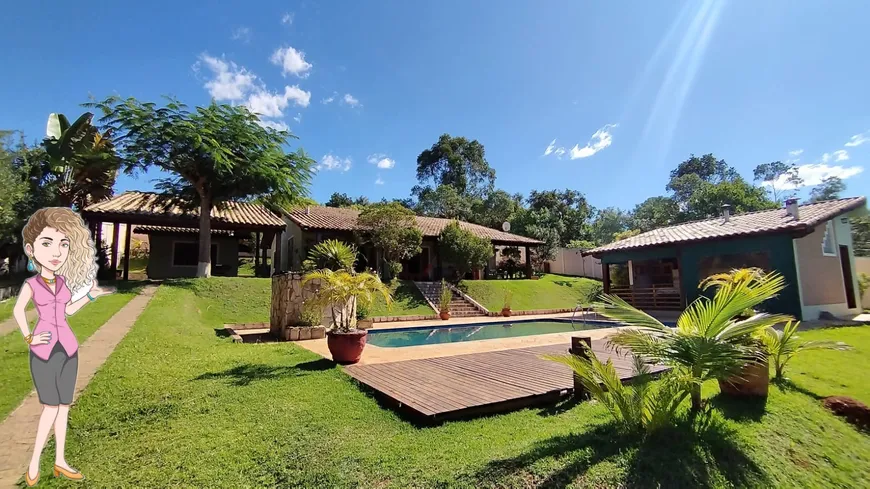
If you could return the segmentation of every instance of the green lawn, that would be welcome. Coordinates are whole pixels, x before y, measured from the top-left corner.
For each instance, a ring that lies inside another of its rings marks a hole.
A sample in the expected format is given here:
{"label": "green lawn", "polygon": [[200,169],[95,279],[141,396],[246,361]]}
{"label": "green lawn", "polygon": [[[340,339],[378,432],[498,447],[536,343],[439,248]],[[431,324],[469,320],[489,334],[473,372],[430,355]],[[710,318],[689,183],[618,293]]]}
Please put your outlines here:
{"label": "green lawn", "polygon": [[[867,387],[859,387],[870,364],[870,328],[820,330],[811,336],[847,340],[857,349],[846,358],[842,352],[819,352],[796,361],[792,371],[795,384],[772,388],[766,409],[755,404],[728,402],[718,397],[716,384],[706,385],[705,393],[718,408],[710,417],[645,440],[616,433],[601,404],[587,402],[532,409],[432,427],[417,427],[380,405],[333,364],[291,343],[235,344],[219,333],[224,322],[265,321],[269,315],[267,303],[257,297],[265,286],[252,279],[214,278],[164,283],[134,327],[99,372],[73,408],[66,458],[87,475],[89,484],[98,487],[342,487],[391,488],[422,487],[799,487],[803,488],[866,487],[870,484],[870,438],[823,409],[815,396],[841,391],[864,397]],[[70,484],[47,477],[40,483],[47,487]],[[46,455],[42,470],[48,474],[53,458]]]}
{"label": "green lawn", "polygon": [[13,309],[16,301],[16,297],[12,297],[0,303],[0,322],[3,322],[11,317],[12,317]]}
{"label": "green lawn", "polygon": [[400,280],[396,279],[390,286],[392,291],[393,301],[391,309],[387,309],[385,301],[380,300],[373,306],[369,312],[369,316],[373,317],[386,316],[434,315],[436,313],[428,304],[416,285],[411,281]]}
{"label": "green lawn", "polygon": [[490,311],[498,311],[502,310],[505,288],[513,292],[511,309],[516,311],[523,310],[573,308],[580,302],[587,302],[592,291],[600,289],[601,282],[593,279],[547,274],[536,280],[487,280],[463,281],[460,286],[466,293]]}
{"label": "green lawn", "polygon": [[[3,380],[0,384],[0,419],[5,418],[24,398],[33,388],[29,367],[29,350],[20,333],[16,330],[0,338],[0,370]],[[76,314],[67,319],[79,342],[82,343],[124,305],[135,296],[138,290],[139,285],[131,282],[127,284],[118,285],[122,288],[118,293],[100,298],[92,304],[88,304]]]}

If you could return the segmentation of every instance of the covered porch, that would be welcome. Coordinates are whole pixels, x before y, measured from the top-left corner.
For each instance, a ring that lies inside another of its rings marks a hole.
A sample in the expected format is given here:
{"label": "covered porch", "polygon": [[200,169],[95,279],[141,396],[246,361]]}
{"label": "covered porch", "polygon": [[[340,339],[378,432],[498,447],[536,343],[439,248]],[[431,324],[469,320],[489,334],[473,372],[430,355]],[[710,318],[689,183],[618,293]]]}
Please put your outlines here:
{"label": "covered porch", "polygon": [[[107,251],[109,268],[116,273],[121,264],[120,279],[129,280],[131,237],[134,226],[142,226],[149,230],[160,229],[170,230],[174,233],[180,233],[180,229],[199,231],[198,209],[189,209],[178,205],[172,198],[153,193],[135,192],[126,192],[111,199],[88,206],[82,213],[98,246],[103,247],[103,223],[111,224],[112,234],[111,249]],[[210,222],[213,236],[227,231],[237,235],[250,234],[254,242],[255,266],[259,271],[265,264],[266,251],[275,242],[280,242],[284,229],[283,220],[261,205],[243,202],[227,202],[213,209]],[[174,253],[162,253],[149,259],[157,260],[175,260]],[[120,229],[125,227],[123,257],[120,253]],[[273,262],[280,265],[280,247],[277,248]],[[214,266],[215,246],[213,246],[212,261]],[[198,235],[192,242],[198,244]],[[193,267],[194,276],[197,270]]]}
{"label": "covered porch", "polygon": [[682,291],[679,261],[676,257],[664,257],[639,260],[630,259],[623,261],[602,261],[604,293],[616,295],[635,307],[647,311],[681,311],[685,306],[685,295]]}

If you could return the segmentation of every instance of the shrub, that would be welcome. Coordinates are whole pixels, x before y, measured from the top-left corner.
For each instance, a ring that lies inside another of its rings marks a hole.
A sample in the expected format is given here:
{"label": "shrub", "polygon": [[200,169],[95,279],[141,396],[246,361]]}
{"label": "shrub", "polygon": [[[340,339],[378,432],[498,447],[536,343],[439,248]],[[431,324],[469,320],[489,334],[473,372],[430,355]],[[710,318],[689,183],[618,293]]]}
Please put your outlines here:
{"label": "shrub", "polygon": [[595,305],[595,312],[635,327],[622,329],[610,337],[610,344],[630,349],[635,354],[685,370],[692,377],[689,386],[693,411],[701,410],[701,384],[706,380],[727,378],[735,374],[751,359],[764,354],[750,339],[773,325],[794,319],[789,315],[758,313],[747,319],[737,318],[747,309],[753,309],[785,288],[785,280],[777,273],[765,273],[758,269],[739,269],[729,273],[713,275],[701,282],[701,289],[717,288],[713,299],[703,296],[688,306],[678,319],[676,328],[670,328],[648,314],[637,309],[615,295],[602,295],[602,303]]}
{"label": "shrub", "polygon": [[649,433],[673,424],[679,406],[688,394],[684,377],[677,374],[668,374],[659,382],[653,383],[649,367],[639,356],[634,356],[633,368],[635,376],[627,385],[622,382],[610,359],[603,364],[587,346],[586,354],[582,356],[575,355],[545,356],[543,358],[569,366],[587,393],[606,407],[611,416],[628,432],[644,431]]}
{"label": "shrub", "polygon": [[457,276],[456,280],[462,279],[470,270],[485,266],[493,254],[492,245],[488,239],[479,237],[467,230],[461,228],[458,221],[453,221],[444,228],[439,237],[439,243],[442,259],[454,265]]}
{"label": "shrub", "polygon": [[441,285],[440,302],[439,307],[439,311],[443,313],[450,312],[450,304],[453,299],[453,293],[446,281],[442,278]]}
{"label": "shrub", "polygon": [[303,306],[300,317],[299,326],[319,326],[322,321],[322,309],[316,305],[311,303],[305,303]]}
{"label": "shrub", "polygon": [[[302,282],[303,286],[311,280],[319,279],[320,283],[314,299],[311,303],[316,306],[323,307],[342,308],[351,303],[357,306],[369,307],[376,300],[377,296],[383,296],[388,308],[393,304],[390,290],[376,275],[369,273],[351,273],[344,270],[336,271],[324,269],[308,273],[304,277]],[[332,319],[332,330],[339,333],[348,332],[354,328],[352,318],[348,315],[334,313]]]}
{"label": "shrub", "polygon": [[390,276],[386,279],[391,280],[401,272],[402,268],[401,261],[409,258],[421,252],[422,234],[421,230],[417,227],[416,218],[413,212],[397,203],[372,204],[365,208],[360,214],[357,222],[361,229],[361,234],[377,248],[381,248],[385,260],[389,266]]}
{"label": "shrub", "polygon": [[336,239],[332,239],[323,241],[317,244],[309,251],[307,259],[303,263],[303,270],[310,271],[316,269],[328,269],[334,271],[342,270],[351,271],[353,270],[357,257],[357,250],[355,246]]}
{"label": "shrub", "polygon": [[775,369],[775,379],[781,379],[786,365],[796,354],[808,350],[849,350],[849,346],[842,342],[824,341],[809,341],[801,342],[796,334],[799,323],[790,321],[784,327],[782,332],[771,327],[764,331],[760,336],[769,356],[773,361]]}
{"label": "shrub", "polygon": [[865,292],[870,286],[870,275],[862,272],[859,276],[858,283],[859,291],[862,298]]}

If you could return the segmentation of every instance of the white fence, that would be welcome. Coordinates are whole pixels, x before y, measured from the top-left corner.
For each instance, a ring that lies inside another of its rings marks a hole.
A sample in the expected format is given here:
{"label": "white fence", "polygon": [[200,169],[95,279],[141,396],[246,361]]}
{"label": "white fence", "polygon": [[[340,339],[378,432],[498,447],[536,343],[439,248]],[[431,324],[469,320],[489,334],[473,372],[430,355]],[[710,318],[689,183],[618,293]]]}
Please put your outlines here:
{"label": "white fence", "polygon": [[590,256],[582,256],[580,250],[569,248],[560,248],[554,260],[548,262],[550,272],[559,274],[592,278],[603,280],[601,260]]}

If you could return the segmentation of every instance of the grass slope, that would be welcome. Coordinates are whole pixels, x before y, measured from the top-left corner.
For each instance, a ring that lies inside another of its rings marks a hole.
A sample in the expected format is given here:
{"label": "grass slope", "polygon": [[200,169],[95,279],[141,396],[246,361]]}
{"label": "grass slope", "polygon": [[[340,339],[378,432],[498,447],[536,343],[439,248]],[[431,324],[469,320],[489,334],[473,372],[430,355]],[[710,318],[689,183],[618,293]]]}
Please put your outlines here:
{"label": "grass slope", "polygon": [[428,304],[420,291],[412,281],[402,280],[395,280],[390,286],[392,293],[393,300],[392,307],[388,309],[385,302],[381,299],[376,302],[368,313],[372,317],[387,316],[433,315],[436,313]]}
{"label": "grass slope", "polygon": [[[870,329],[833,329],[813,334],[832,339],[847,338],[857,348],[855,357],[842,363],[832,384],[824,372],[842,352],[820,352],[794,365],[818,384],[808,385],[796,374],[795,384],[772,388],[766,409],[756,404],[730,403],[718,398],[716,384],[706,385],[705,393],[719,407],[708,420],[696,420],[698,434],[686,425],[646,441],[616,433],[600,403],[572,403],[423,428],[414,426],[381,406],[331,363],[291,343],[235,344],[216,333],[224,322],[266,320],[269,313],[264,301],[255,298],[261,286],[251,279],[212,279],[164,284],[132,330],[96,376],[73,409],[67,459],[87,475],[90,487],[470,487],[867,487],[870,482],[870,438],[824,410],[811,393],[840,389],[854,391],[839,378],[861,378],[870,366]],[[47,477],[41,484],[49,487],[69,484]],[[49,473],[53,457],[45,456],[43,473]],[[239,294],[249,287],[255,294]]]}
{"label": "grass slope", "polygon": [[[5,418],[26,396],[33,388],[29,367],[29,349],[17,330],[0,338],[0,371],[3,377],[3,381],[0,385],[0,419]],[[122,307],[134,297],[138,291],[138,284],[131,283],[120,286],[119,292],[108,296],[101,297],[92,304],[88,304],[73,316],[68,317],[68,322],[78,341],[82,343]]]}
{"label": "grass slope", "polygon": [[537,280],[489,280],[463,281],[460,286],[466,293],[490,311],[501,311],[503,304],[505,288],[513,292],[511,310],[523,310],[569,308],[573,308],[580,302],[588,301],[590,293],[600,287],[601,282],[593,279],[547,274]]}

